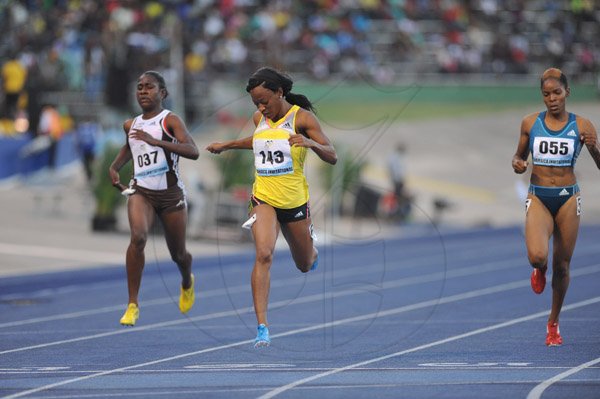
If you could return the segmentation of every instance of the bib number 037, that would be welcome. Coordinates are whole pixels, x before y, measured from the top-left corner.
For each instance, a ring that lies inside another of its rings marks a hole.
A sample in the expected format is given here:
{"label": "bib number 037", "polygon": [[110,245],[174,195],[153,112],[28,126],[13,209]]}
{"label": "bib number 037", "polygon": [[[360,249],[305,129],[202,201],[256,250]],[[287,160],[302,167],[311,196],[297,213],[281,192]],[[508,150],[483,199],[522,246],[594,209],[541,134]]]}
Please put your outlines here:
{"label": "bib number 037", "polygon": [[148,166],[157,162],[158,156],[158,151],[151,151],[150,153],[146,153],[138,155],[137,160],[138,165],[139,167]]}

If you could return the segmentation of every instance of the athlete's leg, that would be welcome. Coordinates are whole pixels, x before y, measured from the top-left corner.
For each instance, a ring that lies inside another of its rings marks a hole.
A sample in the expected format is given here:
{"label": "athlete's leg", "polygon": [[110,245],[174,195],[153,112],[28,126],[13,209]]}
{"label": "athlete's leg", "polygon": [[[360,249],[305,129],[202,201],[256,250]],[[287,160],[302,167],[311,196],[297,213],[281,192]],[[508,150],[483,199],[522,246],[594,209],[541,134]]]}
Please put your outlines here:
{"label": "athlete's leg", "polygon": [[543,203],[535,196],[530,193],[527,199],[531,201],[526,213],[525,232],[525,237],[528,259],[532,267],[537,268],[545,273],[548,263],[549,239],[553,232],[554,228],[554,221],[551,214]]}
{"label": "athlete's leg", "polygon": [[142,274],[145,263],[145,256],[144,251],[147,240],[148,232],[153,222],[155,213],[153,208],[147,199],[142,194],[134,194],[129,197],[127,203],[129,224],[130,226],[130,242],[126,254],[126,265],[129,299],[129,303],[138,304],[138,294],[141,282]]}
{"label": "athlete's leg", "polygon": [[172,259],[177,265],[182,278],[182,288],[189,289],[192,283],[191,279],[192,265],[192,257],[186,248],[187,207],[182,209],[168,212],[164,212],[159,215],[162,222],[165,233],[165,239]]}
{"label": "athlete's leg", "polygon": [[301,272],[305,273],[309,271],[316,260],[318,255],[318,251],[314,246],[312,237],[311,236],[310,227],[312,223],[311,218],[307,217],[306,219],[292,222],[286,223],[281,226],[282,233],[288,244],[293,258],[297,267]]}
{"label": "athlete's leg", "polygon": [[578,194],[568,200],[559,210],[554,221],[556,222],[553,240],[552,285],[553,292],[552,299],[552,306],[548,321],[553,323],[558,321],[563,302],[570,282],[570,262],[574,251],[577,238],[580,220],[577,200]]}
{"label": "athlete's leg", "polygon": [[263,324],[268,325],[267,317],[268,299],[270,287],[270,269],[272,264],[275,245],[279,231],[279,224],[277,220],[275,209],[271,206],[267,204],[259,204],[253,208],[251,214],[256,214],[257,220],[252,226],[252,231],[254,239],[256,254],[251,280],[254,307],[258,324]]}
{"label": "athlete's leg", "polygon": [[194,281],[194,277],[192,273],[192,257],[186,248],[187,206],[182,209],[165,211],[160,214],[160,218],[164,229],[166,242],[172,259],[177,265],[182,278],[179,300],[179,308],[181,312],[185,314],[193,307],[195,300]]}

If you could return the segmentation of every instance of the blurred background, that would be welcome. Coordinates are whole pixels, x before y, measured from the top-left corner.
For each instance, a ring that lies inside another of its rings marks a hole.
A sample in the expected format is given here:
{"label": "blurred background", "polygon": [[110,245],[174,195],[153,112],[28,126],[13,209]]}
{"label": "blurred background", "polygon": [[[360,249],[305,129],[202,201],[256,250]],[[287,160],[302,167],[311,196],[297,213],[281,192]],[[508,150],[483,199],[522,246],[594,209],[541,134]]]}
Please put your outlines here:
{"label": "blurred background", "polygon": [[[479,228],[522,224],[528,177],[513,174],[511,164],[523,115],[545,109],[538,89],[541,72],[551,66],[563,69],[572,87],[567,109],[586,117],[599,127],[600,3],[593,0],[179,0],[148,1],[122,0],[0,0],[0,189],[2,270],[16,270],[39,265],[26,243],[34,243],[42,248],[106,248],[104,262],[120,262],[127,243],[128,224],[123,199],[110,185],[106,169],[125,139],[122,122],[140,113],[134,97],[135,80],[145,70],[157,70],[165,76],[170,94],[165,105],[183,118],[201,150],[210,142],[252,135],[251,114],[255,110],[244,89],[248,76],[261,66],[270,65],[289,73],[295,81],[293,92],[305,94],[315,103],[320,121],[339,152],[340,161],[334,168],[323,164],[313,153],[307,163],[313,214],[325,240],[400,234],[438,228]],[[218,157],[203,151],[198,162],[182,162],[181,168],[189,200],[191,245],[235,249],[250,239],[239,227],[247,215],[246,205],[254,175],[251,153],[230,151]],[[576,168],[584,196],[585,223],[600,222],[598,172],[585,149]],[[90,256],[66,256],[58,251],[56,265],[79,264]],[[122,182],[131,171],[122,170]]]}

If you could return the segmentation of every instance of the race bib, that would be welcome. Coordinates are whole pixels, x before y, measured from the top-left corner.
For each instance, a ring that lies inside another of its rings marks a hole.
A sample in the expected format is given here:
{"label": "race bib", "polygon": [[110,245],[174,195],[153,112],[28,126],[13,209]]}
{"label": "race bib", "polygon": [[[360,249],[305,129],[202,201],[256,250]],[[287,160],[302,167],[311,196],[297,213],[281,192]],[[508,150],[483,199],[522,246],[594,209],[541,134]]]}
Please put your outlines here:
{"label": "race bib", "polygon": [[293,173],[293,162],[291,154],[291,148],[287,139],[262,139],[258,138],[253,140],[253,147],[255,158],[255,165],[258,176],[273,176],[289,174]]}
{"label": "race bib", "polygon": [[133,160],[135,164],[135,177],[138,178],[154,176],[166,173],[169,169],[164,151],[163,151],[156,147],[149,146],[145,144],[143,144],[138,147]]}
{"label": "race bib", "polygon": [[549,166],[571,166],[575,149],[574,140],[570,139],[549,137],[538,137],[540,136],[534,138],[533,146],[532,150],[533,162],[536,165]]}

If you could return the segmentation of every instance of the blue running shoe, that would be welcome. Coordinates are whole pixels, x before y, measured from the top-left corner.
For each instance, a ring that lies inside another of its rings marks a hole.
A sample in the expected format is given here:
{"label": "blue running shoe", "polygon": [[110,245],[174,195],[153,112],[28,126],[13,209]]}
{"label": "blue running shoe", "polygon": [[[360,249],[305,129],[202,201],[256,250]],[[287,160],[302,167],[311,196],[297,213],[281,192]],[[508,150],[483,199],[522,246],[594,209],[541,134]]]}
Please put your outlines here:
{"label": "blue running shoe", "polygon": [[313,271],[317,269],[319,261],[319,258],[317,254],[317,259],[316,257],[315,261],[312,266],[311,265],[310,271]]}
{"label": "blue running shoe", "polygon": [[269,331],[265,324],[260,324],[257,328],[257,337],[256,337],[254,346],[255,348],[266,347],[270,345]]}

